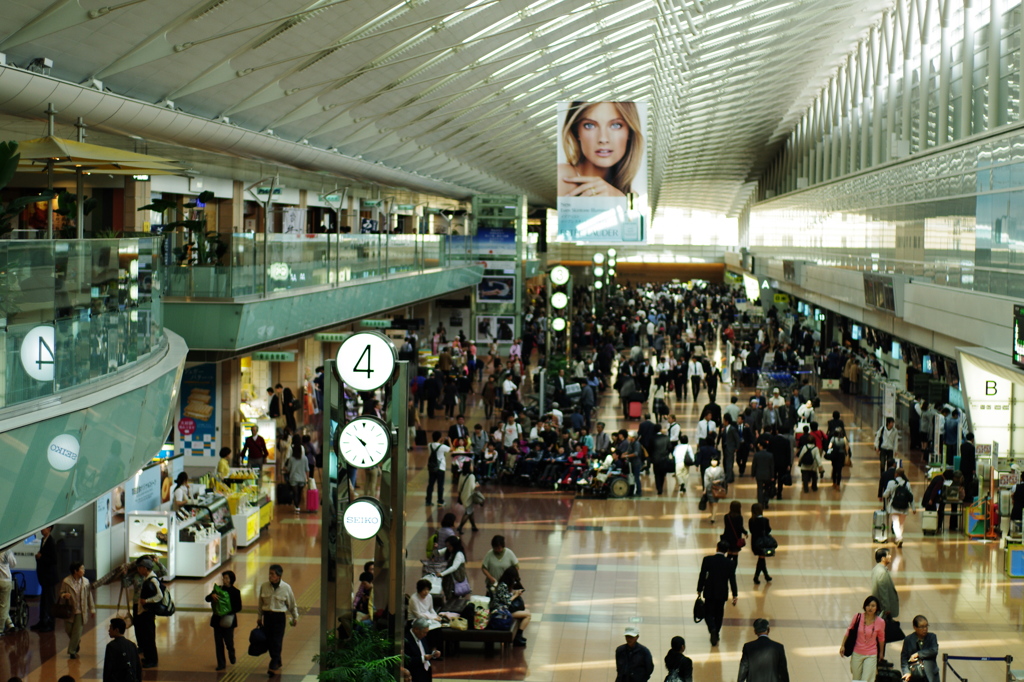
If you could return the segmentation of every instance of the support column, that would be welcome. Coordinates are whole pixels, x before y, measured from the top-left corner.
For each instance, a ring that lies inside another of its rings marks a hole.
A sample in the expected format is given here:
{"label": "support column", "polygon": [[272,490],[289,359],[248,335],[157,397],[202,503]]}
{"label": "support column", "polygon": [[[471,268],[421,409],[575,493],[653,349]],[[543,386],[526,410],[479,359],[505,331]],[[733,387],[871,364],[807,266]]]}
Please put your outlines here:
{"label": "support column", "polygon": [[1000,120],[1004,117],[1000,115],[1000,96],[1002,88],[999,72],[1001,58],[1000,51],[1001,36],[1003,19],[1001,12],[1001,0],[990,0],[990,18],[988,30],[988,112],[986,124],[988,130],[994,129],[1000,125]]}
{"label": "support column", "polygon": [[961,110],[960,135],[961,139],[969,137],[973,132],[975,46],[974,33],[973,0],[963,0],[964,10],[964,34],[962,47]]}
{"label": "support column", "polygon": [[151,183],[147,181],[137,181],[126,175],[124,185],[123,227],[125,232],[148,232],[149,228],[148,223],[149,217],[147,213],[138,211],[139,208],[150,203],[151,199]]}
{"label": "support column", "polygon": [[886,111],[887,123],[886,131],[887,137],[883,150],[883,157],[886,162],[896,156],[896,147],[898,139],[896,128],[897,71],[898,67],[898,61],[896,55],[899,42],[899,30],[895,23],[895,16],[890,12],[885,15],[883,22],[883,31],[885,35],[887,50],[887,59],[888,73]]}
{"label": "support column", "polygon": [[949,17],[952,0],[940,0],[940,23],[941,29],[940,44],[939,85],[937,104],[938,108],[936,146],[944,145],[948,140],[948,120],[951,73],[950,36],[951,31]]}
{"label": "support column", "polygon": [[911,0],[902,0],[898,6],[900,22],[900,30],[903,43],[903,91],[901,111],[901,125],[900,129],[897,156],[902,157],[911,154],[912,142],[912,123],[911,104],[913,75],[912,50],[915,17],[914,4]]}
{"label": "support column", "polygon": [[919,130],[918,151],[925,151],[928,147],[928,120],[931,72],[930,60],[928,55],[930,38],[930,16],[932,0],[920,0],[919,11],[920,46],[920,69],[918,110],[919,124]]}

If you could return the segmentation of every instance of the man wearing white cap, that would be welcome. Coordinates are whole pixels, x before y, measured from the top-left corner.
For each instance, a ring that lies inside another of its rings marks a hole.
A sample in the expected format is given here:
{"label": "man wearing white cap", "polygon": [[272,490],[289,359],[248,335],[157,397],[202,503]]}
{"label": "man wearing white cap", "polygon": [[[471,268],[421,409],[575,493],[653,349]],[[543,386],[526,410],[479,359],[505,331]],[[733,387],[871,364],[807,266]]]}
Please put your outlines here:
{"label": "man wearing white cap", "polygon": [[650,650],[638,642],[639,630],[633,626],[625,628],[625,639],[626,643],[617,647],[615,654],[617,675],[616,682],[647,682],[653,673],[654,667],[652,656]]}

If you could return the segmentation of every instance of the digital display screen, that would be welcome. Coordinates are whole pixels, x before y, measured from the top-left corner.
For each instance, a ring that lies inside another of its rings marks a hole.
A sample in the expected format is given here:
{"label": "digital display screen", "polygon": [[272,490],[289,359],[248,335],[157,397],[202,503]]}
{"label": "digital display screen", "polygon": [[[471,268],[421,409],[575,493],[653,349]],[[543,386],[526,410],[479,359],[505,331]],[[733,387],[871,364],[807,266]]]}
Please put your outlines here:
{"label": "digital display screen", "polygon": [[902,356],[901,353],[901,346],[899,342],[894,340],[892,343],[891,355],[894,360],[900,360]]}
{"label": "digital display screen", "polygon": [[932,364],[932,360],[930,355],[923,355],[921,360],[922,368],[923,373],[931,374],[933,371]]}
{"label": "digital display screen", "polygon": [[1012,359],[1013,363],[1018,366],[1024,367],[1024,306],[1018,305],[1014,305]]}
{"label": "digital display screen", "polygon": [[860,325],[852,325],[851,330],[851,338],[854,340],[860,340],[862,337],[862,329]]}

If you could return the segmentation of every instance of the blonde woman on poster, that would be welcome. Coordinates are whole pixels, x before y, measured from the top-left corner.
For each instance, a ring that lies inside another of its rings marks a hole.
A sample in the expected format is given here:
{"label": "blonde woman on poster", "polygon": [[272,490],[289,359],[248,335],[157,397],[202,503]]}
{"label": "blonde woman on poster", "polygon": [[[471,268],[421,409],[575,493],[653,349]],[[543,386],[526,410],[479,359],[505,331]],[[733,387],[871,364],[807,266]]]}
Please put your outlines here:
{"label": "blonde woman on poster", "polygon": [[644,140],[641,130],[641,118],[635,102],[572,102],[567,111],[561,133],[561,140],[566,162],[558,165],[558,195],[578,197],[623,197],[634,191],[633,182],[642,167]]}

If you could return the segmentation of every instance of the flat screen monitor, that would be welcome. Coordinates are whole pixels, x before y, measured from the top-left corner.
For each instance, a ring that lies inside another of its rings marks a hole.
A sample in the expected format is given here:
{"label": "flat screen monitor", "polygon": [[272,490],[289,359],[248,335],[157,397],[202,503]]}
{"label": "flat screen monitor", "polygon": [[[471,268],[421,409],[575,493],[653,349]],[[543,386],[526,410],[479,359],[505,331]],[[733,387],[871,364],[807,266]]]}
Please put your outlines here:
{"label": "flat screen monitor", "polygon": [[894,360],[900,360],[902,356],[902,351],[901,346],[899,342],[894,340],[892,343],[891,355]]}
{"label": "flat screen monitor", "polygon": [[854,340],[860,340],[862,337],[862,329],[860,325],[852,325],[851,330],[851,338]]}
{"label": "flat screen monitor", "polygon": [[932,360],[930,355],[923,355],[921,359],[922,369],[922,373],[933,374]]}

